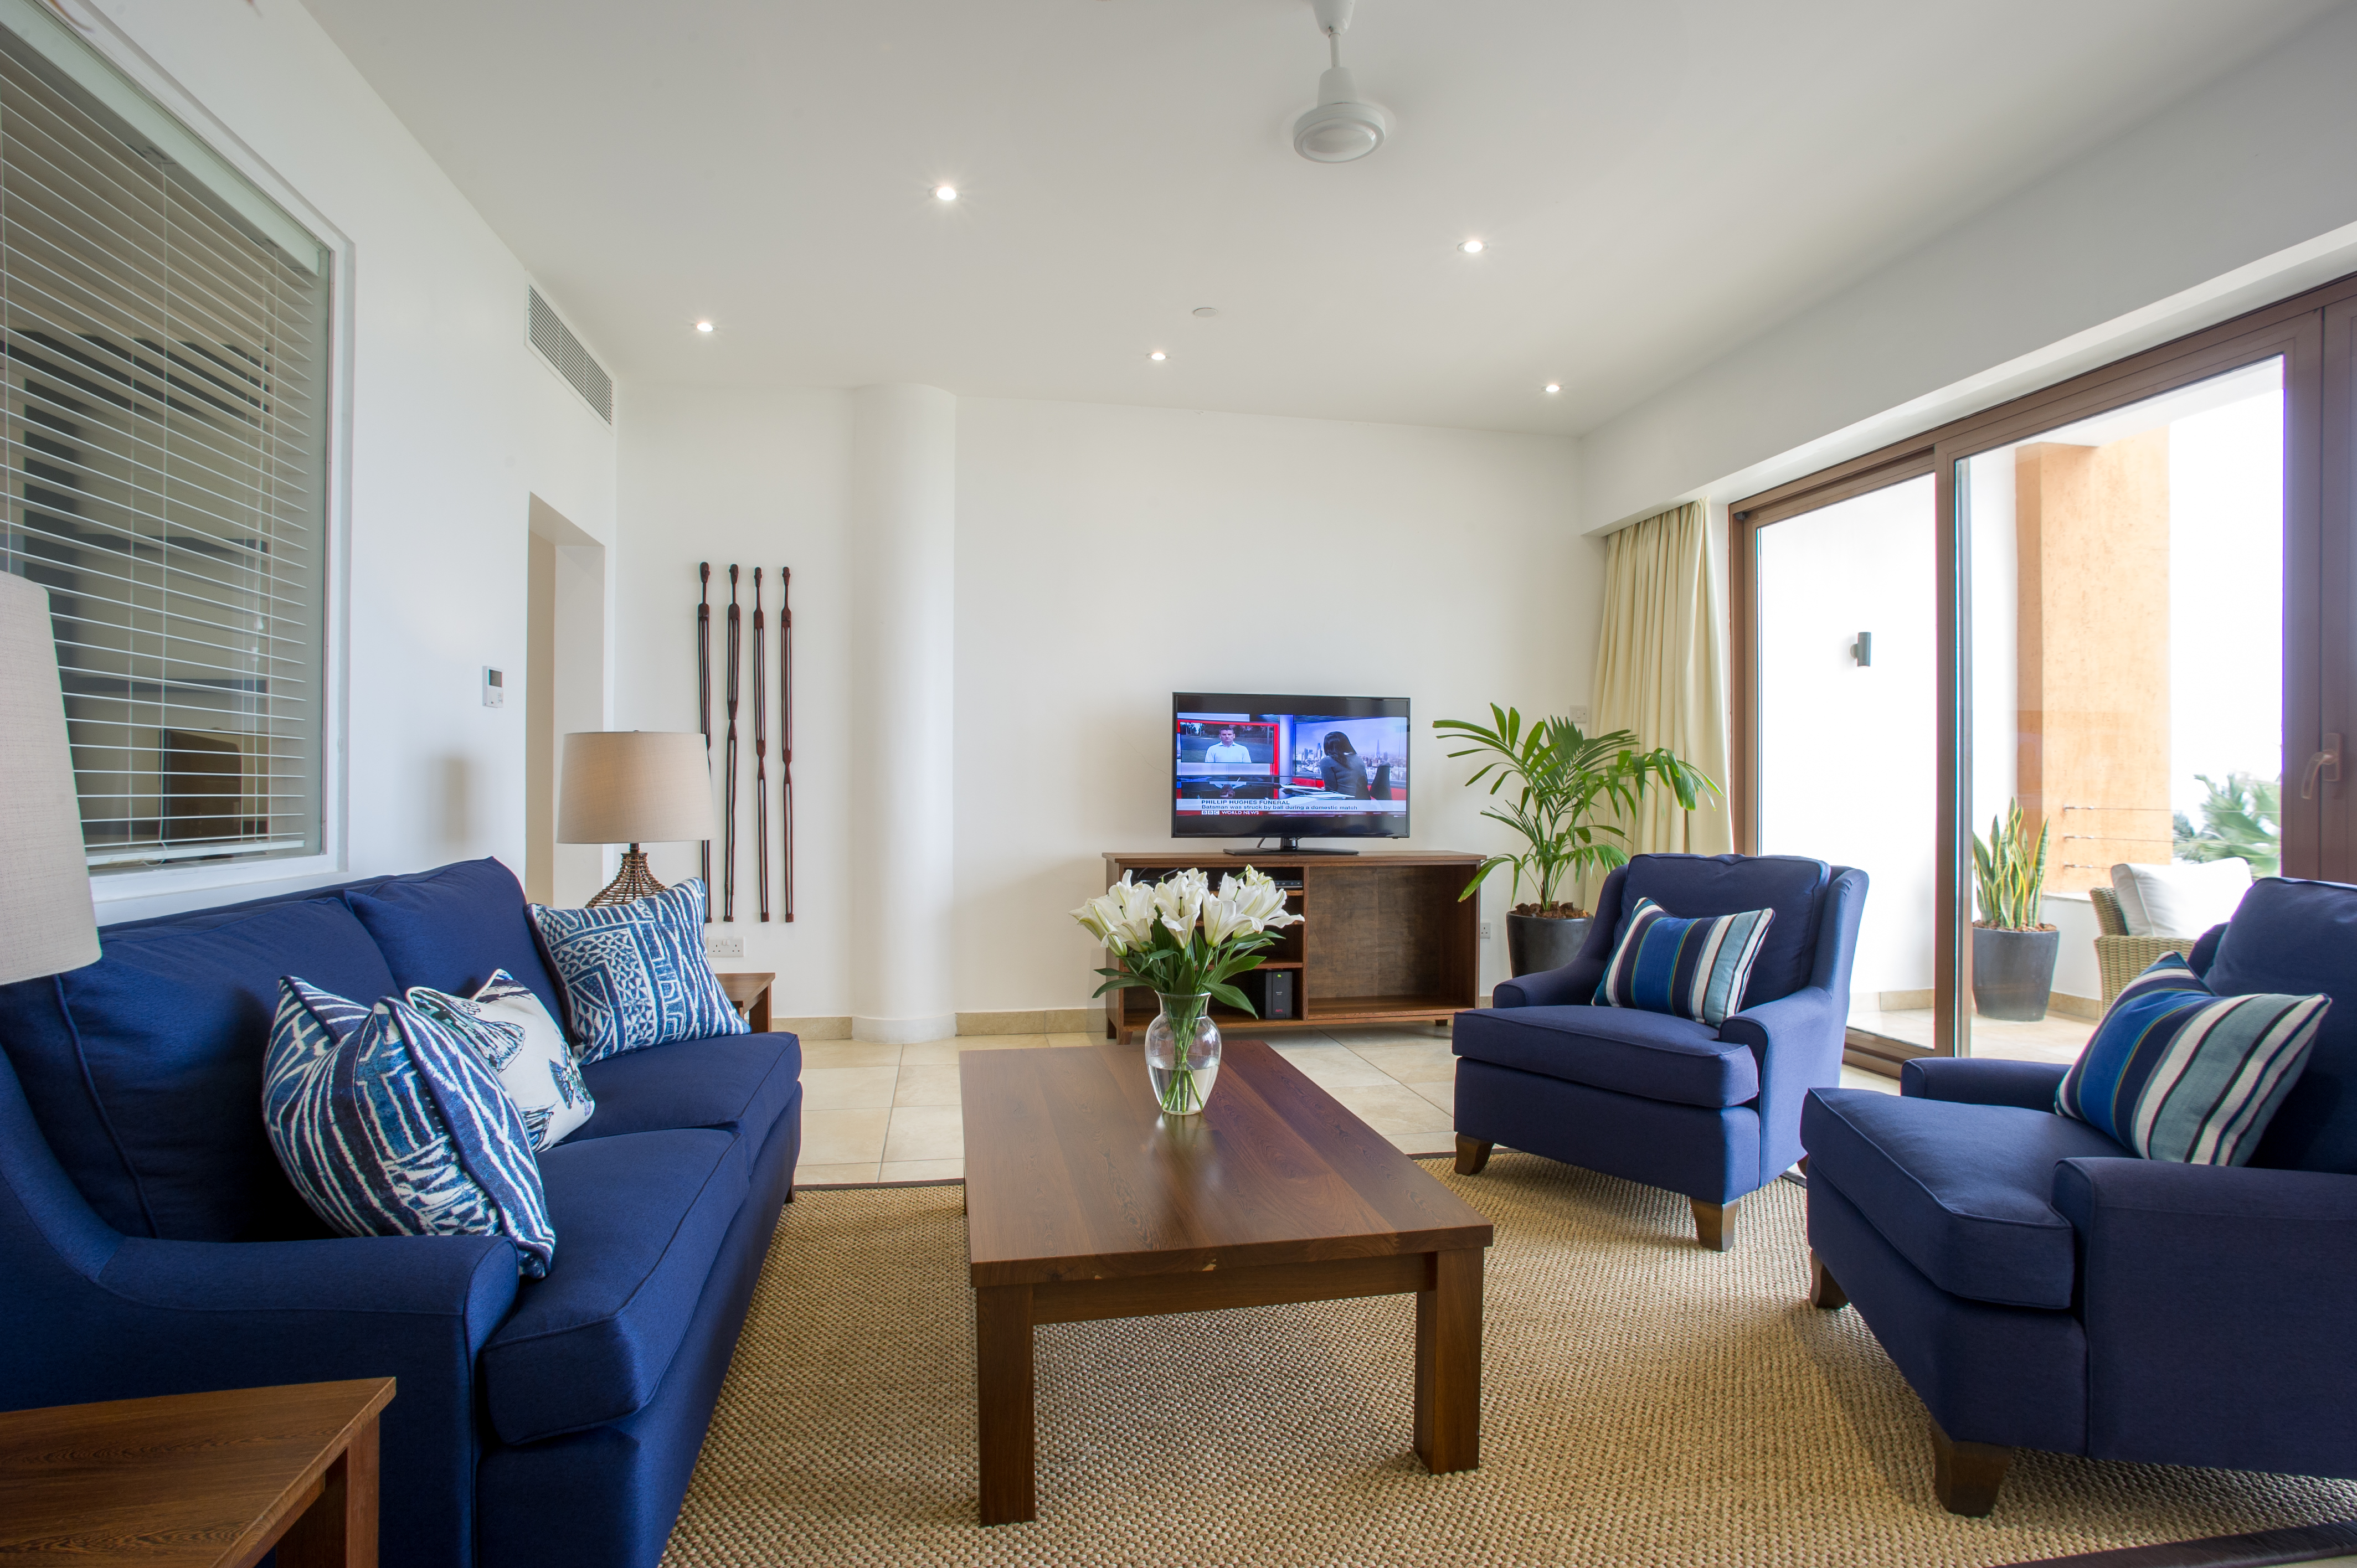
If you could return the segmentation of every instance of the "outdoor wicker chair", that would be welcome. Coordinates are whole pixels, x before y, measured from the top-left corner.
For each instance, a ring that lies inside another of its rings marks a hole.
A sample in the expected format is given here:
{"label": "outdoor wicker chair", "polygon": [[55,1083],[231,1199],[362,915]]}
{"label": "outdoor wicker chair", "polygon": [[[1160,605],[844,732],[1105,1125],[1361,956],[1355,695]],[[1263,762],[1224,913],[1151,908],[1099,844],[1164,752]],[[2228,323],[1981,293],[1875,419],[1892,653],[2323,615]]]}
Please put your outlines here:
{"label": "outdoor wicker chair", "polygon": [[2165,953],[2190,954],[2201,933],[2180,936],[2138,936],[2130,934],[2115,894],[2111,888],[2099,886],[2088,890],[2099,928],[2094,945],[2101,980],[2102,1002],[2106,1008],[2125,985]]}

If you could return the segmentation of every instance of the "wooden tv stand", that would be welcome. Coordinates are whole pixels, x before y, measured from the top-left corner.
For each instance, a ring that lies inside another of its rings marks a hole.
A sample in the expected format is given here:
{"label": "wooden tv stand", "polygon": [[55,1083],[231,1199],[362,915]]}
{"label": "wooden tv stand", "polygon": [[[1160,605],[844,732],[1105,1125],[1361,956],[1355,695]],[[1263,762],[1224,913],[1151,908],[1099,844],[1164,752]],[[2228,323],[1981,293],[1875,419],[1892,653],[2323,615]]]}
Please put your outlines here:
{"label": "wooden tv stand", "polygon": [[[1256,1020],[1239,1010],[1214,1004],[1213,1015],[1226,1033],[1247,1024],[1254,1034],[1380,1024],[1447,1024],[1455,1012],[1479,1006],[1480,900],[1458,898],[1482,857],[1456,852],[1367,853],[1353,856],[1289,855],[1276,849],[1246,859],[1212,849],[1104,854],[1108,886],[1131,871],[1143,882],[1188,866],[1202,868],[1213,880],[1251,865],[1278,880],[1302,883],[1286,906],[1305,922],[1288,929],[1261,967],[1297,971],[1295,1017]],[[1107,993],[1107,1037],[1124,1040],[1150,1023],[1159,1007],[1151,990],[1136,986]]]}

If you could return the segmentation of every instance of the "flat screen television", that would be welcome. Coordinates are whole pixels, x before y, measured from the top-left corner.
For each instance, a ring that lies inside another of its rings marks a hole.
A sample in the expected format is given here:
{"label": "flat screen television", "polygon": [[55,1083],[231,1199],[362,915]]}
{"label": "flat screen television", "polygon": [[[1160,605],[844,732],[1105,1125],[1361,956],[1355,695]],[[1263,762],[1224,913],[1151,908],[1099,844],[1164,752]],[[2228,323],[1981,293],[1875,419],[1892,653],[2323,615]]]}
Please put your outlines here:
{"label": "flat screen television", "polygon": [[1178,693],[1173,694],[1173,837],[1279,838],[1286,853],[1356,853],[1345,850],[1302,850],[1297,841],[1304,837],[1399,838],[1409,834],[1409,701],[1405,698]]}

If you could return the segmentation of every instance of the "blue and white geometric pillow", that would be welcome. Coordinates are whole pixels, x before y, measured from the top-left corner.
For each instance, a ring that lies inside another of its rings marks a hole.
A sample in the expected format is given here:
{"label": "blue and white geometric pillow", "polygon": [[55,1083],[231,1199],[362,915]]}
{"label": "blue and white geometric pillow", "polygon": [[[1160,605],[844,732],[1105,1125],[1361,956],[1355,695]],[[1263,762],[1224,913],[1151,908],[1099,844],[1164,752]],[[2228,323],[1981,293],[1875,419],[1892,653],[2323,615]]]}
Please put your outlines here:
{"label": "blue and white geometric pillow", "polygon": [[430,1016],[457,1024],[463,1021],[489,1026],[467,1036],[484,1049],[484,1058],[520,1112],[538,1151],[552,1147],[588,1121],[596,1106],[563,1034],[535,993],[501,969],[469,998],[414,985],[405,994],[410,1004]]}
{"label": "blue and white geometric pillow", "polygon": [[266,1056],[263,1106],[266,1132],[286,1176],[322,1220],[345,1235],[482,1234],[505,1236],[517,1249],[521,1274],[537,1278],[547,1272],[556,1244],[535,1155],[521,1115],[481,1058],[487,1046],[474,1037],[509,1026],[459,1025],[429,1016],[397,998],[382,998],[371,1010],[285,977]]}
{"label": "blue and white geometric pillow", "polygon": [[590,908],[527,907],[565,992],[577,1059],[584,1065],[656,1044],[750,1032],[722,989],[704,950],[705,890],[700,879],[688,879],[662,894],[624,905]]}
{"label": "blue and white geometric pillow", "polygon": [[2120,991],[2056,1092],[2056,1111],[2093,1125],[2143,1158],[2241,1166],[2254,1155],[2269,1122],[2304,1069],[2331,997],[2269,993],[2216,995],[2179,954],[2166,954]]}

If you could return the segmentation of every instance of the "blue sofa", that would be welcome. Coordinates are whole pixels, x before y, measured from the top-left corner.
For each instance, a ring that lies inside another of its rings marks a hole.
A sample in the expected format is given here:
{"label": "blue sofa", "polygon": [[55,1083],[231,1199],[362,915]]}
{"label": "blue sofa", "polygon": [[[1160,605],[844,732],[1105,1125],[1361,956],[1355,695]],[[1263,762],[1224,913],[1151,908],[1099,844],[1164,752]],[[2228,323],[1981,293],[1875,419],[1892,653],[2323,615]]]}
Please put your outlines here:
{"label": "blue sofa", "polygon": [[[1852,962],[1867,881],[1865,872],[1799,857],[1643,854],[1612,872],[1599,891],[1587,942],[1572,964],[1497,984],[1491,1008],[1458,1013],[1455,1023],[1457,1170],[1478,1175],[1496,1143],[1688,1196],[1701,1245],[1721,1251],[1731,1243],[1735,1205],[1800,1158],[1800,1109],[1808,1090],[1838,1083]],[[1717,1028],[1663,1014],[1592,1004],[1623,917],[1643,897],[1686,918],[1770,908],[1774,913],[1738,1011]]]}
{"label": "blue sofa", "polygon": [[2031,1447],[2099,1458],[2357,1477],[2357,1339],[2348,1329],[2357,1289],[2357,886],[2272,878],[2256,881],[2230,922],[2202,937],[2190,961],[2218,992],[2333,994],[2309,1062],[2245,1167],[2138,1159],[2092,1126],[2052,1112],[2065,1066],[1992,1059],[1923,1059],[1906,1064],[1900,1096],[1839,1089],[1813,1092],[1803,1116],[1815,1305],[1855,1305],[1930,1412],[1936,1494],[1953,1513],[1988,1513],[2014,1448]]}
{"label": "blue sofa", "polygon": [[558,1249],[545,1279],[519,1280],[515,1250],[500,1237],[331,1237],[282,1176],[259,1116],[262,1061],[282,973],[365,1002],[415,983],[465,991],[504,967],[564,1016],[511,873],[490,859],[106,929],[99,963],[0,990],[0,1409],[378,1375],[398,1380],[382,1425],[382,1561],[391,1568],[654,1565],[673,1522],[798,1157],[801,1123],[800,1046],[791,1034],[742,1035],[653,1047],[585,1069],[597,1107],[589,1123],[539,1157]]}

